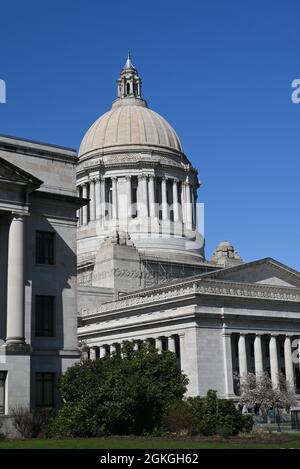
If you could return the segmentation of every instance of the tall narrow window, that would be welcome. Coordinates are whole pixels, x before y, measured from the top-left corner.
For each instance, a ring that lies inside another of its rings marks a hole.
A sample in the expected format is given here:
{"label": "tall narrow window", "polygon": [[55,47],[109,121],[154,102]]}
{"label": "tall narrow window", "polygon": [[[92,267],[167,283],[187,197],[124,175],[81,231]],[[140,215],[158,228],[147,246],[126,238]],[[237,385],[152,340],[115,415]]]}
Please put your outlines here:
{"label": "tall narrow window", "polygon": [[36,385],[35,389],[36,393],[35,400],[36,407],[43,408],[47,407],[49,408],[54,407],[54,393],[55,373],[49,373],[40,372],[36,374]]}
{"label": "tall narrow window", "polygon": [[55,297],[49,296],[37,295],[35,303],[35,335],[39,337],[51,337],[55,336]]}
{"label": "tall narrow window", "polygon": [[5,412],[5,390],[6,372],[4,371],[0,371],[0,414],[4,414]]}
{"label": "tall narrow window", "polygon": [[54,263],[54,243],[55,235],[53,232],[43,231],[36,231],[36,263],[40,264],[44,264],[53,265]]}

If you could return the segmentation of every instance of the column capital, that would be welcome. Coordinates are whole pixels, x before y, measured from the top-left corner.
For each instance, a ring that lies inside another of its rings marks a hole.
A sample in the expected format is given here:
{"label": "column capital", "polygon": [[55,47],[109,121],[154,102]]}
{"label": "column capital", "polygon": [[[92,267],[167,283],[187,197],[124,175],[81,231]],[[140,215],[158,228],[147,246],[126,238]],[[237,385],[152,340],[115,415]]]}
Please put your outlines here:
{"label": "column capital", "polygon": [[111,176],[111,180],[114,182],[118,181],[117,180],[117,176]]}
{"label": "column capital", "polygon": [[24,213],[12,211],[11,214],[11,219],[15,221],[21,221],[23,222],[26,216],[29,216],[29,213]]}

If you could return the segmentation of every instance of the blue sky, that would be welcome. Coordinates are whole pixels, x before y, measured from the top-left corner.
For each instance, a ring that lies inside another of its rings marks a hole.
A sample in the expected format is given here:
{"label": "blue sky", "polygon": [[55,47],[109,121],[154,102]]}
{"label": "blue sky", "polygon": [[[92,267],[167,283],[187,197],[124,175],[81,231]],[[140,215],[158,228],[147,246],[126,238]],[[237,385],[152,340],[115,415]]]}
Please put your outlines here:
{"label": "blue sky", "polygon": [[300,76],[299,45],[299,26],[300,4],[298,0],[184,0],[137,0],[123,1],[79,0],[25,0],[11,0],[0,4],[1,25],[0,32],[0,78],[7,83],[7,104],[0,104],[0,133],[18,136],[77,148],[86,130],[97,117],[109,109],[116,94],[115,81],[125,60],[128,48],[132,51],[133,60],[143,80],[143,94],[152,108],[163,115],[173,125],[180,137],[186,153],[198,169],[202,185],[199,192],[199,200],[205,203],[205,229],[207,258],[220,240],[227,239],[234,243],[245,261],[270,256],[300,270],[299,246],[300,234],[299,203],[299,180],[300,106],[291,102],[291,82]]}

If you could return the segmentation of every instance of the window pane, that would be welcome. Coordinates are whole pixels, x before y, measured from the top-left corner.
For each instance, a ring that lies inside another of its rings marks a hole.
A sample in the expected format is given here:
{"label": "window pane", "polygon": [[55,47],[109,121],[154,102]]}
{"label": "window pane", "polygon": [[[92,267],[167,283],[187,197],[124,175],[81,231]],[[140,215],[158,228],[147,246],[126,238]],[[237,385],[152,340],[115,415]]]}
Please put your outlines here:
{"label": "window pane", "polygon": [[56,297],[50,296],[36,295],[35,312],[35,316],[36,336],[47,337],[53,337],[55,334],[55,304],[54,300]]}
{"label": "window pane", "polygon": [[54,265],[54,233],[45,231],[36,231],[36,263],[43,264],[49,264]]}
{"label": "window pane", "polygon": [[36,373],[36,407],[54,407],[54,387],[55,373]]}

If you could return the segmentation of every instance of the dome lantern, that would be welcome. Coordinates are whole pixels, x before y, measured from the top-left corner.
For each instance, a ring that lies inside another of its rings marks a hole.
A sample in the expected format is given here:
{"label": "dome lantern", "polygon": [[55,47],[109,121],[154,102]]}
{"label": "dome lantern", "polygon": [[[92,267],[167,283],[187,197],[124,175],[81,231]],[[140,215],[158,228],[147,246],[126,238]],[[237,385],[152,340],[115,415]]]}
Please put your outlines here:
{"label": "dome lantern", "polygon": [[129,98],[127,97],[141,99],[141,87],[142,81],[138,74],[137,70],[132,63],[131,56],[130,52],[128,52],[128,56],[125,65],[121,71],[119,79],[117,80],[118,98],[119,99]]}

